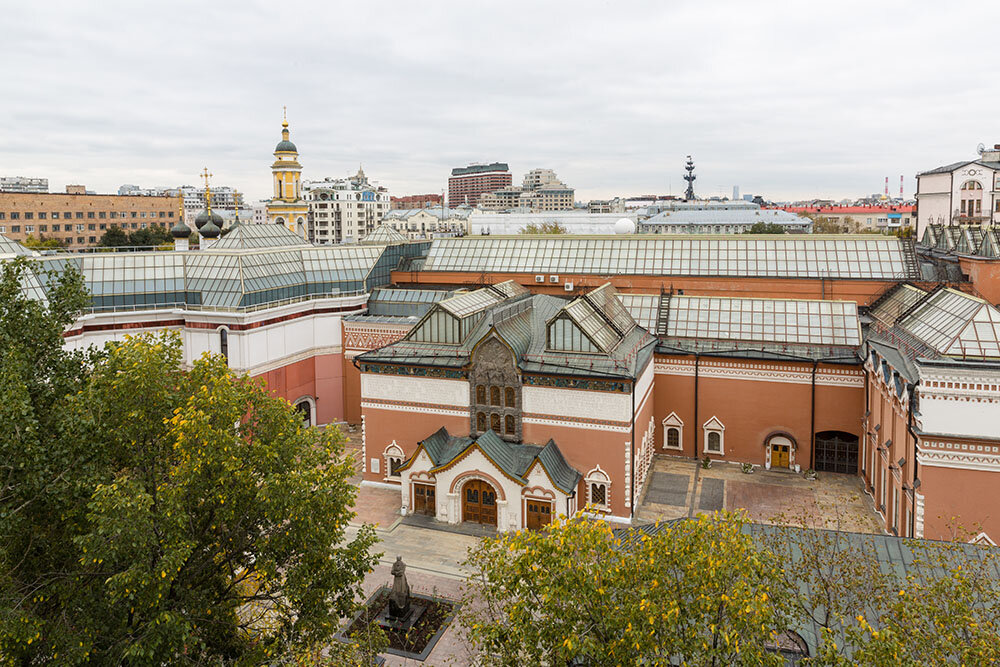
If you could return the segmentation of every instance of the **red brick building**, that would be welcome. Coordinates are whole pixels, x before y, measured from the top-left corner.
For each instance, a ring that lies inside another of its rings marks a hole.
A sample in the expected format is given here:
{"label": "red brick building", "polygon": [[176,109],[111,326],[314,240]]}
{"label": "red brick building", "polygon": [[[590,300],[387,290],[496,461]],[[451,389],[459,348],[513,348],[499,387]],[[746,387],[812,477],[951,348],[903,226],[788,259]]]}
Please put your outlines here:
{"label": "red brick building", "polygon": [[496,162],[487,165],[475,164],[459,168],[454,168],[449,179],[449,186],[448,201],[450,206],[457,206],[463,204],[474,206],[478,204],[480,195],[497,190],[512,184],[512,177],[507,163]]}
{"label": "red brick building", "polygon": [[439,206],[443,205],[443,195],[437,194],[420,194],[398,197],[391,197],[391,210],[398,210],[421,209],[428,207]]}

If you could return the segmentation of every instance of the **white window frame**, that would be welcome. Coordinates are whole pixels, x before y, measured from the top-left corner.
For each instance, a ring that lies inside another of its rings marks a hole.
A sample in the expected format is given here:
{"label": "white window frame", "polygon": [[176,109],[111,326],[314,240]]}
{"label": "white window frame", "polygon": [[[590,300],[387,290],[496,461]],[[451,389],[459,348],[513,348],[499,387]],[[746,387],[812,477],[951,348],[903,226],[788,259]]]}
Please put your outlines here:
{"label": "white window frame", "polygon": [[401,480],[401,474],[392,475],[393,468],[392,463],[392,459],[398,459],[400,467],[405,460],[405,456],[402,448],[398,446],[394,439],[386,448],[383,452],[383,458],[385,465],[385,480],[390,481]]}
{"label": "white window frame", "polygon": [[[598,465],[587,473],[585,480],[586,484],[587,504],[590,508],[606,511],[610,511],[610,491],[612,482],[610,476]],[[592,484],[595,484],[604,486],[605,496],[605,502],[602,504],[594,503],[592,496]]]}
{"label": "white window frame", "polygon": [[[673,451],[683,451],[684,435],[683,433],[684,425],[683,421],[679,418],[675,412],[671,412],[661,423],[663,428],[663,449]],[[677,447],[672,447],[668,445],[668,433],[670,428],[676,428],[679,434]]]}
{"label": "white window frame", "polygon": [[[707,421],[703,425],[704,434],[703,439],[703,453],[721,456],[725,455],[725,435],[724,437],[725,426],[717,417],[713,416]],[[718,433],[719,437],[719,451],[713,451],[709,449],[709,435],[712,433]]]}

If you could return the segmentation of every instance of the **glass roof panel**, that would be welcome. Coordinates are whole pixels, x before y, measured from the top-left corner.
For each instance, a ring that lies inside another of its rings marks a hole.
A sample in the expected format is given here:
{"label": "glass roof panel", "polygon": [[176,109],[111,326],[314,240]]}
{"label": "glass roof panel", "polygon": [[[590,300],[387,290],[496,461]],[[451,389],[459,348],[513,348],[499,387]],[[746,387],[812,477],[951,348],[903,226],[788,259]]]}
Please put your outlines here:
{"label": "glass roof panel", "polygon": [[680,338],[706,339],[760,343],[780,343],[805,345],[858,346],[862,342],[856,303],[852,302],[685,296],[671,296],[668,308],[669,317],[665,335]]}
{"label": "glass roof panel", "polygon": [[913,306],[920,300],[927,296],[927,292],[912,285],[906,284],[901,284],[891,291],[872,308],[871,315],[880,322],[887,326],[892,326],[901,314]]}
{"label": "glass roof panel", "polygon": [[934,293],[922,304],[900,322],[899,326],[941,354],[964,356],[994,356],[992,350],[998,339],[994,322],[999,319],[994,308],[982,300],[952,289],[943,289]]}
{"label": "glass roof panel", "polygon": [[895,237],[876,238],[847,236],[841,239],[806,236],[767,238],[723,237],[666,238],[660,236],[600,237],[575,236],[562,238],[474,237],[434,239],[425,264],[425,270],[448,271],[558,273],[586,273],[602,275],[693,275],[765,277],[785,276],[872,279],[916,279],[912,250]]}
{"label": "glass roof panel", "polygon": [[660,301],[660,295],[636,294],[628,294],[618,293],[617,297],[624,307],[630,314],[637,324],[652,333],[656,333]]}

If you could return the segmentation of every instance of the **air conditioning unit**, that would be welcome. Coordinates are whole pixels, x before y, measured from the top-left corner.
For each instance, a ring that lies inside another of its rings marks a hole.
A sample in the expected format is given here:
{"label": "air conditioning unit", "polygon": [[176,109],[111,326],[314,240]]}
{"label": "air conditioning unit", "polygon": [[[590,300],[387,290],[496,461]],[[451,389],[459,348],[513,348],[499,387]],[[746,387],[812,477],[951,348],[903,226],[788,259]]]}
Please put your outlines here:
{"label": "air conditioning unit", "polygon": [[549,279],[551,284],[552,283],[554,284],[559,282],[559,276],[557,275],[550,275]]}
{"label": "air conditioning unit", "polygon": [[544,283],[544,275],[536,275],[535,278],[535,282],[538,283]]}
{"label": "air conditioning unit", "polygon": [[568,281],[564,283],[564,290],[567,292],[572,292],[574,289],[574,283]]}

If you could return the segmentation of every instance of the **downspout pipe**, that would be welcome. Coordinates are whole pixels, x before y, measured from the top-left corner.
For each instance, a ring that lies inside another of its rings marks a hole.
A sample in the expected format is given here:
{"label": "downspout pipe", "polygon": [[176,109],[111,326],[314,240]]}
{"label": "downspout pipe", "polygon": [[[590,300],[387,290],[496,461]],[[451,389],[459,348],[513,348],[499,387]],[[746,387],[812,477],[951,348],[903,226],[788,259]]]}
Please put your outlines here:
{"label": "downspout pipe", "polygon": [[698,425],[699,407],[699,376],[700,356],[699,352],[695,352],[694,397],[694,418],[693,428],[694,438],[693,457],[696,461],[698,458],[698,438],[700,430]]}
{"label": "downspout pipe", "polygon": [[916,500],[916,492],[919,475],[919,463],[917,453],[917,437],[913,426],[914,422],[913,407],[915,399],[917,386],[919,385],[919,379],[908,386],[909,393],[909,397],[907,413],[907,431],[913,442],[913,475],[911,483],[911,508],[909,532],[909,537],[914,538],[915,534]]}
{"label": "downspout pipe", "polygon": [[816,377],[819,360],[817,359],[813,361],[811,377],[811,410],[810,433],[810,445],[809,468],[814,470],[815,436],[815,423],[816,401]]}
{"label": "downspout pipe", "polygon": [[635,481],[636,477],[635,472],[635,383],[634,379],[631,386],[631,419],[632,425],[631,429],[630,458],[631,463],[630,468],[630,484],[629,489],[630,501],[629,506],[630,514],[630,518],[634,517],[635,509]]}

